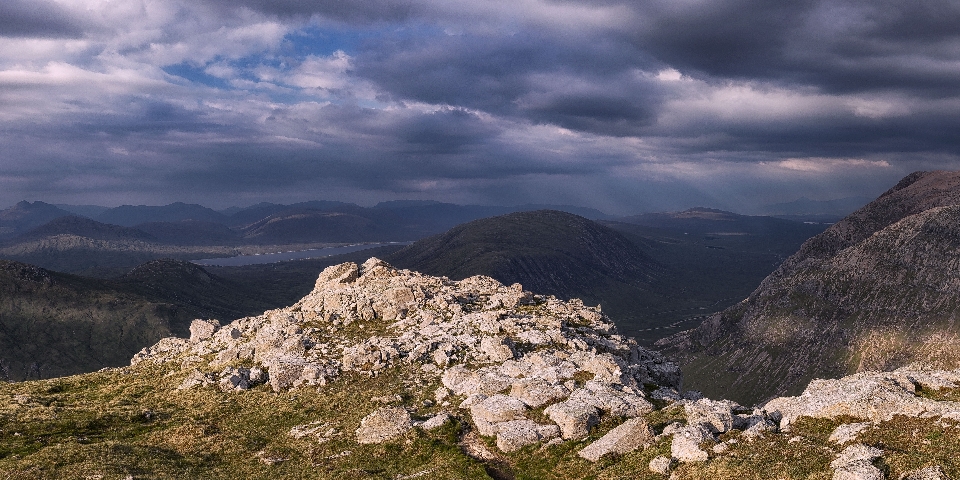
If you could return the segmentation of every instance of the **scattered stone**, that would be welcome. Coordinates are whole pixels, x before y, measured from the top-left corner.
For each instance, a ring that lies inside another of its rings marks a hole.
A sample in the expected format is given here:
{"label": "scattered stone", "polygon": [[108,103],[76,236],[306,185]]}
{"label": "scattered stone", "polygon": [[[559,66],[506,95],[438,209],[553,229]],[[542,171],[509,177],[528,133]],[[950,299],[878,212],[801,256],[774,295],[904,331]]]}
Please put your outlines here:
{"label": "scattered stone", "polygon": [[939,465],[935,465],[904,473],[899,480],[950,480],[950,479]]}
{"label": "scattered stone", "polygon": [[359,427],[356,431],[357,441],[362,444],[381,443],[394,439],[402,435],[412,428],[412,421],[409,413],[403,407],[381,407],[362,419]]}
{"label": "scattered stone", "polygon": [[830,465],[834,471],[833,480],[883,480],[885,477],[882,471],[871,463],[882,456],[882,452],[878,449],[861,444],[854,444],[845,448]]}
{"label": "scattered stone", "polygon": [[439,428],[443,426],[452,420],[451,414],[445,413],[441,413],[435,416],[434,416],[423,422],[420,426],[423,430],[433,430]]}
{"label": "scattered stone", "polygon": [[287,459],[274,454],[270,454],[265,451],[260,451],[255,455],[261,463],[268,465],[275,465],[283,462],[287,460]]}
{"label": "scattered stone", "polygon": [[671,458],[662,455],[656,457],[650,461],[648,467],[651,472],[656,473],[662,475],[666,475],[670,473],[671,467],[673,462]]}
{"label": "scattered stone", "polygon": [[191,322],[190,328],[190,342],[197,342],[211,338],[216,331],[216,330],[220,328],[220,324],[218,320],[208,319],[196,319]]}
{"label": "scattered stone", "polygon": [[524,419],[525,420],[516,420],[499,423],[497,426],[497,435],[496,442],[497,446],[500,450],[508,453],[518,450],[527,445],[550,440],[559,436],[560,434],[559,428],[555,425],[542,425],[532,421]]}
{"label": "scattered stone", "polygon": [[700,444],[708,440],[713,440],[713,435],[705,426],[697,424],[680,427],[673,435],[673,439],[671,445],[671,453],[672,457],[683,463],[694,462],[703,462],[709,459],[708,453],[700,448]]}
{"label": "scattered stone", "polygon": [[717,401],[704,398],[685,404],[684,407],[688,425],[695,425],[697,424],[705,426],[713,433],[723,433],[733,428],[734,424],[733,408],[737,405],[733,402],[726,400]]}
{"label": "scattered stone", "polygon": [[871,423],[856,423],[839,425],[831,434],[828,439],[830,441],[841,445],[847,443],[855,441],[858,434],[870,427]]}
{"label": "scattered stone", "polygon": [[632,418],[611,430],[601,438],[579,451],[578,456],[594,462],[599,460],[604,455],[610,453],[627,453],[642,447],[650,445],[654,439],[654,433],[644,418]]}
{"label": "scattered stone", "polygon": [[569,400],[564,402],[553,404],[546,408],[544,412],[552,421],[558,425],[565,440],[584,438],[589,435],[589,431],[599,422],[599,413],[596,407],[583,403]]}
{"label": "scattered stone", "polygon": [[725,443],[719,443],[715,445],[710,449],[714,452],[714,453],[719,455],[720,454],[726,453],[729,449],[729,444]]}

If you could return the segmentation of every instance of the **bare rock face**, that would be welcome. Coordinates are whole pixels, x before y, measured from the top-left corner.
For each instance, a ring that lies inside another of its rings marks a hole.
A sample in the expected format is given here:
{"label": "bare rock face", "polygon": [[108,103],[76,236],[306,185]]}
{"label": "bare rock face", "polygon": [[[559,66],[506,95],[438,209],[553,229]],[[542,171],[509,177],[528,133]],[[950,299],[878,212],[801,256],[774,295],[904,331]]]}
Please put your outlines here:
{"label": "bare rock face", "polygon": [[376,410],[362,419],[359,427],[356,432],[358,443],[365,444],[386,442],[401,436],[412,428],[412,422],[410,414],[403,407],[383,407]]}

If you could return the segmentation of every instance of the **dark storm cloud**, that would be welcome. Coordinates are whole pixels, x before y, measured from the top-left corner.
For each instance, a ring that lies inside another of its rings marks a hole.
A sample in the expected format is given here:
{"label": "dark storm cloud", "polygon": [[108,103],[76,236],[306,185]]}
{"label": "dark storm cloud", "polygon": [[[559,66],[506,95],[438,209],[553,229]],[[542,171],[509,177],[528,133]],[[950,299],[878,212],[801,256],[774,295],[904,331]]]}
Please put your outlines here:
{"label": "dark storm cloud", "polygon": [[904,2],[896,0],[804,0],[793,2],[768,2],[760,0],[723,0],[714,2],[647,2],[640,8],[646,21],[634,38],[639,45],[677,68],[717,78],[760,79],[778,82],[814,85],[833,92],[851,92],[875,89],[903,89],[934,94],[954,93],[960,85],[955,63],[960,60],[960,3],[950,0],[936,0],[928,2]]}
{"label": "dark storm cloud", "polygon": [[662,90],[648,78],[637,77],[637,69],[657,65],[651,58],[627,43],[599,36],[585,39],[534,31],[507,35],[439,34],[371,45],[357,55],[355,73],[374,81],[397,100],[415,100],[430,103],[461,106],[587,132],[614,135],[638,134],[640,127],[653,121],[662,97]]}
{"label": "dark storm cloud", "polygon": [[42,0],[4,0],[0,5],[0,37],[37,37],[64,38],[77,37],[82,34],[82,27],[80,23],[55,3]]}

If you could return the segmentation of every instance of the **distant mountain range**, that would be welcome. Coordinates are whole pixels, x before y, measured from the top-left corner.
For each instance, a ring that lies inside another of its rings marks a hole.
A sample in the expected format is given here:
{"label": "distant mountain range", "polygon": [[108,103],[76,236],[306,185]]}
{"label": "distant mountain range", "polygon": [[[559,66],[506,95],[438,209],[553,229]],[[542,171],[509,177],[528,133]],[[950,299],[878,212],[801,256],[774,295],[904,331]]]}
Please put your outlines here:
{"label": "distant mountain range", "polygon": [[[244,208],[234,208],[218,211],[199,205],[179,202],[163,206],[138,206],[126,205],[114,208],[90,206],[52,205],[37,201],[20,203],[0,212],[0,258],[26,262],[54,270],[98,276],[116,275],[144,261],[160,258],[174,258],[184,260],[238,255],[242,252],[258,252],[263,249],[237,249],[241,247],[263,247],[268,251],[315,248],[329,244],[414,240],[442,232],[456,225],[480,218],[543,207],[538,205],[511,207],[460,205],[426,201],[402,201],[386,202],[367,208],[350,203],[331,201],[312,201],[287,205],[263,203]],[[596,210],[570,206],[556,206],[596,218],[610,217]]]}
{"label": "distant mountain range", "polygon": [[960,303],[960,172],[918,172],[903,179],[883,195],[811,239],[763,281],[746,300],[708,319],[695,329],[678,334],[659,343],[669,353],[681,358],[688,385],[710,394],[725,392],[740,402],[755,402],[775,395],[796,394],[814,377],[834,378],[866,369],[890,370],[915,361],[953,369],[960,365]]}

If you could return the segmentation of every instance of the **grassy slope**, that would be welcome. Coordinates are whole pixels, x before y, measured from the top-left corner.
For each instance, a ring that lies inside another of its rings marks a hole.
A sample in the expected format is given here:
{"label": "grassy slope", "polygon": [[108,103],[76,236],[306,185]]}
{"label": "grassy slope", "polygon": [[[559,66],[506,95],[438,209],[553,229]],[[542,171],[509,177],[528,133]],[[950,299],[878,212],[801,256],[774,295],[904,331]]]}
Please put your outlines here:
{"label": "grassy slope", "polygon": [[[395,369],[377,377],[347,376],[325,387],[277,394],[262,386],[244,393],[224,393],[212,389],[174,390],[184,373],[171,374],[166,367],[146,365],[65,378],[0,385],[0,471],[8,479],[63,478],[183,478],[367,479],[421,478],[610,479],[661,479],[646,468],[653,456],[669,454],[669,439],[663,439],[646,449],[622,455],[611,455],[594,464],[575,456],[578,450],[613,427],[603,422],[587,440],[546,447],[534,445],[485,463],[465,455],[458,445],[470,426],[454,422],[434,432],[412,431],[399,440],[381,445],[357,445],[352,438],[361,417],[379,405],[371,397],[399,393],[408,405],[429,396],[436,385],[422,385]],[[786,434],[769,434],[757,440],[736,442],[726,454],[714,454],[707,463],[679,465],[673,473],[679,479],[831,479],[829,463],[842,448],[826,440],[835,426],[853,419],[820,420],[802,419]],[[891,479],[907,471],[936,463],[952,478],[960,476],[960,440],[957,422],[898,417],[860,435],[862,442],[885,450],[880,465]],[[293,426],[320,421],[337,431],[325,443],[310,437],[295,439],[287,434]],[[682,409],[668,408],[646,415],[657,433],[672,420],[683,420]],[[439,411],[436,406],[419,408],[413,415],[426,416]],[[261,456],[284,460],[272,465],[260,461]],[[484,446],[495,452],[491,440],[483,439]],[[737,430],[720,439],[738,438]]]}

